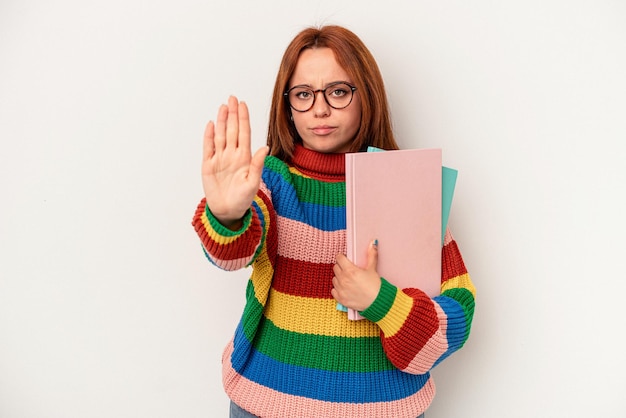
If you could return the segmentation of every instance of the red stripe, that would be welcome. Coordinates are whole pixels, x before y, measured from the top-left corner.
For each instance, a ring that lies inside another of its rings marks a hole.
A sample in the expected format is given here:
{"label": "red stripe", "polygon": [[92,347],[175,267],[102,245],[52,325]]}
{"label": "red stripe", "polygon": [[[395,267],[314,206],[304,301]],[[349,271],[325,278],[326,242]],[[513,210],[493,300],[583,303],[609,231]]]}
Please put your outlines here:
{"label": "red stripe", "polygon": [[382,344],[387,355],[394,365],[401,370],[406,369],[414,358],[430,339],[439,330],[439,320],[432,301],[425,293],[417,289],[405,289],[402,291],[413,298],[413,306],[404,323],[398,333],[391,337],[385,338],[383,333]]}
{"label": "red stripe", "polygon": [[286,258],[279,255],[276,260],[274,277],[272,286],[276,290],[286,294],[305,297],[316,298],[332,298],[331,294],[333,273],[333,264],[326,264],[314,263]]}
{"label": "red stripe", "polygon": [[450,279],[467,273],[467,270],[464,263],[456,242],[453,240],[443,247],[442,252],[442,283]]}
{"label": "red stripe", "polygon": [[196,210],[192,223],[204,247],[215,259],[224,261],[250,257],[253,255],[260,241],[262,233],[261,225],[257,214],[253,211],[250,227],[238,238],[229,244],[225,245],[220,244],[213,240],[208,234],[201,219],[204,213],[206,202],[203,198]]}

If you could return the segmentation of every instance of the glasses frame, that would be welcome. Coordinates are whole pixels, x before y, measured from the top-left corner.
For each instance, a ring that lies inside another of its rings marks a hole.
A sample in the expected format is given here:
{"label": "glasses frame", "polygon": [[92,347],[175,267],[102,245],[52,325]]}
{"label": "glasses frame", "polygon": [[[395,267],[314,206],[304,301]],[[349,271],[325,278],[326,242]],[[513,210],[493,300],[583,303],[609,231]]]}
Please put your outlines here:
{"label": "glasses frame", "polygon": [[[305,85],[297,85],[292,87],[283,93],[283,95],[287,101],[291,109],[297,112],[303,113],[307,112],[312,109],[315,104],[316,99],[318,93],[322,92],[325,102],[332,108],[338,110],[344,109],[348,107],[352,102],[354,97],[354,92],[359,89],[348,82],[342,81],[338,81],[332,83],[328,85],[323,89],[319,89],[315,90]],[[351,95],[350,100],[345,106],[339,107],[333,106],[329,101],[325,91],[331,88],[341,84],[345,84],[351,89]],[[289,99],[289,95],[293,89],[297,88],[305,88],[310,90],[313,94],[313,99],[309,108],[305,110],[300,110],[295,108],[291,103]]]}

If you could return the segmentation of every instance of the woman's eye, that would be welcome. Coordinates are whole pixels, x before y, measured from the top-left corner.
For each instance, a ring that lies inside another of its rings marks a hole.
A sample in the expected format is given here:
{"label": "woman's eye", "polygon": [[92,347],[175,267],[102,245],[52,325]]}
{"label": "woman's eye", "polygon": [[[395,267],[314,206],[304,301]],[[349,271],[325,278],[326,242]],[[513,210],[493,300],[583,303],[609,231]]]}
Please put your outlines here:
{"label": "woman's eye", "polygon": [[311,93],[308,91],[301,91],[297,93],[296,92],[296,97],[300,98],[298,99],[304,99],[302,100],[308,99],[311,97]]}

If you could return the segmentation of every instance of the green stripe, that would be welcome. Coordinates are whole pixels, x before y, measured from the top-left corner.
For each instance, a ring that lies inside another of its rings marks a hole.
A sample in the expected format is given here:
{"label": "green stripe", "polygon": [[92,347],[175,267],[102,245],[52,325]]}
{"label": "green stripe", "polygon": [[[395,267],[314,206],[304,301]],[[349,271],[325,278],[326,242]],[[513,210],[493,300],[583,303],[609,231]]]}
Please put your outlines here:
{"label": "green stripe", "polygon": [[381,278],[381,286],[378,295],[372,304],[365,310],[360,313],[372,322],[378,322],[384,318],[392,307],[396,297],[398,289],[384,278]]}
{"label": "green stripe", "polygon": [[[281,329],[275,326],[273,322],[263,316],[263,307],[255,297],[254,289],[250,280],[247,289],[247,301],[242,319],[242,327],[247,339],[254,342],[255,349],[278,361],[293,365],[318,369],[345,372],[372,372],[395,369],[393,365],[387,358],[383,351],[379,337],[337,337],[308,334],[301,334]],[[355,360],[352,362],[337,362],[338,356],[346,356]]]}
{"label": "green stripe", "polygon": [[[359,337],[353,338],[343,337],[323,336],[311,334],[301,334],[280,329],[265,317],[258,331],[258,337],[254,344],[256,349],[266,355],[278,361],[292,365],[330,371],[349,372],[374,372],[395,369],[384,353],[379,337]],[[353,359],[352,362],[339,361],[339,357]]]}
{"label": "green stripe", "polygon": [[257,330],[259,322],[263,316],[263,306],[256,297],[252,280],[249,280],[246,289],[246,304],[243,312],[241,321],[242,323],[242,327],[247,339],[251,342]]}
{"label": "green stripe", "polygon": [[265,167],[280,176],[295,189],[299,200],[304,203],[311,203],[334,207],[345,207],[345,182],[327,182],[305,177],[291,173],[288,166],[282,161],[274,157],[268,157],[265,161]]}
{"label": "green stripe", "polygon": [[220,223],[215,217],[212,213],[207,205],[205,205],[205,213],[210,225],[216,233],[222,236],[227,237],[231,237],[240,235],[244,233],[249,226],[251,222],[252,216],[251,210],[248,210],[244,216],[243,220],[243,224],[239,230],[235,231],[231,230]]}
{"label": "green stripe", "polygon": [[345,195],[345,182],[322,182],[314,179],[302,177],[294,174],[292,177],[300,202],[311,203],[334,207],[345,207],[346,202]]}

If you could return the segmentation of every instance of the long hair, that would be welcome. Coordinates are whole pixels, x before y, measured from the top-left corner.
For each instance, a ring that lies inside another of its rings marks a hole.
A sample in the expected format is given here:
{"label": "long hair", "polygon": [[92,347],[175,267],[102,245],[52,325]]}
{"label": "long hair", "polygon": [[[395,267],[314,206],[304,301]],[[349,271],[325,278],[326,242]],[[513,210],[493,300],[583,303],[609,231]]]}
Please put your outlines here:
{"label": "long hair", "polygon": [[350,148],[350,152],[357,152],[372,146],[384,149],[398,149],[392,130],[387,98],[382,77],[375,59],[361,40],[351,31],[340,26],[311,27],[303,30],[289,44],[283,56],[275,83],[269,119],[267,144],[270,148],[270,154],[284,160],[291,158],[296,142],[300,140],[294,125],[290,120],[291,113],[288,102],[284,96],[301,53],[304,49],[328,47],[332,50],[338,63],[347,73],[355,84],[362,103],[361,123]]}

